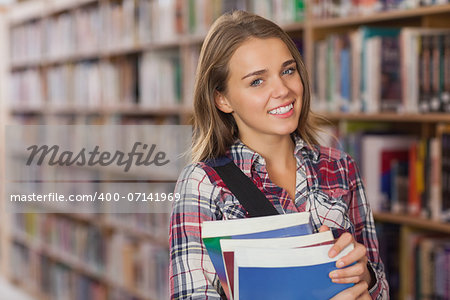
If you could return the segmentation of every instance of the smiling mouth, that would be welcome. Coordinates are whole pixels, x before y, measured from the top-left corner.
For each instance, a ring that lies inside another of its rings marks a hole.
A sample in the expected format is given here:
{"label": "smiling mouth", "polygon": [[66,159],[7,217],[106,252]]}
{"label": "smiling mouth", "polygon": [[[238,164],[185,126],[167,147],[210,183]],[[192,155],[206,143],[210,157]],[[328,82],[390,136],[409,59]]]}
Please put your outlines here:
{"label": "smiling mouth", "polygon": [[284,114],[290,111],[293,107],[294,102],[291,102],[291,103],[285,106],[276,108],[272,110],[271,110],[267,113],[274,115],[279,115]]}

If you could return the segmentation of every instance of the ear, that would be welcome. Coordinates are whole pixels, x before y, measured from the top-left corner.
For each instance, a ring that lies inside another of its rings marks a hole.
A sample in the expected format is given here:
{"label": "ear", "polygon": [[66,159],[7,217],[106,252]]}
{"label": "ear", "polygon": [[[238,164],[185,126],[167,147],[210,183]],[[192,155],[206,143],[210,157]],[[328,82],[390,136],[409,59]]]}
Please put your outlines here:
{"label": "ear", "polygon": [[220,110],[225,113],[232,113],[233,111],[233,110],[226,96],[216,90],[214,93],[214,99],[216,107]]}

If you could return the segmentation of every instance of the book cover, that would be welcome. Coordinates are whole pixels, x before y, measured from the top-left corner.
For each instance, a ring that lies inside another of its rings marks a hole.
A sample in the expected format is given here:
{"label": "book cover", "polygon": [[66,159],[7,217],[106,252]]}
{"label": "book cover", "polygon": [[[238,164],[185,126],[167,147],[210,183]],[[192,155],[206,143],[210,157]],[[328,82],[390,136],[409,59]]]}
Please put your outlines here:
{"label": "book cover", "polygon": [[244,247],[247,248],[266,248],[270,249],[275,248],[275,249],[282,248],[296,248],[321,245],[327,243],[331,243],[335,240],[331,231],[322,232],[308,235],[290,237],[261,239],[223,239],[220,241],[228,284],[233,298],[234,284],[234,253],[235,249]]}
{"label": "book cover", "polygon": [[299,213],[251,218],[229,220],[207,221],[202,223],[202,239],[218,276],[222,286],[228,299],[231,299],[227,281],[225,267],[223,261],[220,243],[220,239],[249,239],[264,238],[285,237],[312,234],[313,229],[310,220],[310,212],[303,212]]}
{"label": "book cover", "polygon": [[[381,54],[374,50],[378,49],[381,51],[381,38],[393,38],[398,39],[401,30],[397,28],[383,28],[362,26],[359,30],[362,42],[361,43],[362,47],[361,58],[361,86],[362,106],[363,112],[378,112],[379,108],[378,103],[372,99],[375,98],[379,98],[381,91],[373,91],[376,87],[373,81],[375,76],[380,75]],[[380,41],[373,43],[374,39]],[[400,69],[395,72],[400,72]]]}
{"label": "book cover", "polygon": [[381,38],[381,86],[376,87],[381,89],[380,102],[381,100],[381,111],[389,111],[398,112],[402,110],[402,95],[400,57],[399,36],[389,37],[390,36]]}
{"label": "book cover", "polygon": [[329,277],[329,273],[336,269],[335,262],[339,259],[347,254],[353,249],[353,245],[347,246],[339,255],[334,258],[328,258],[328,252],[333,245],[323,245],[312,247],[289,249],[241,248],[235,249],[235,288],[234,292],[236,300],[259,299],[257,300],[281,299],[285,300],[304,299],[329,299],[337,294],[341,291],[352,286],[354,284],[343,284],[333,283]]}
{"label": "book cover", "polygon": [[387,207],[383,208],[388,211],[393,209],[392,205],[393,195],[393,191],[394,187],[391,183],[394,181],[392,169],[395,160],[398,163],[407,162],[409,153],[407,148],[402,150],[387,150],[381,151],[381,192],[384,198],[388,199]]}
{"label": "book cover", "polygon": [[361,139],[361,150],[362,158],[361,162],[362,168],[362,176],[365,183],[367,197],[373,210],[378,211],[382,210],[385,205],[386,199],[382,196],[381,185],[382,151],[391,151],[408,150],[415,141],[415,137],[400,135],[388,135],[366,134]]}

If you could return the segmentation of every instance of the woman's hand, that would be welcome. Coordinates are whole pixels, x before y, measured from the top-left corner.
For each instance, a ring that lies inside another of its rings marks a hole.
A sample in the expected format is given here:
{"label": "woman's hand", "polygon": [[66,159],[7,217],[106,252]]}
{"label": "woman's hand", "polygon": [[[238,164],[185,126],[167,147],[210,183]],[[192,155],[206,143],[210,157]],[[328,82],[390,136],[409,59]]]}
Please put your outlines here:
{"label": "woman's hand", "polygon": [[[357,242],[350,233],[343,233],[338,239],[328,253],[330,258],[337,256],[346,246],[353,244],[354,248],[351,252],[337,261],[336,264],[337,270],[332,271],[329,275],[333,282],[338,283],[355,283],[354,286],[343,291],[332,298],[333,300],[344,299],[371,299],[368,288],[372,283],[372,279],[371,274],[367,267],[368,260],[366,254],[366,250],[365,246]],[[329,230],[328,226],[322,225],[319,230],[319,232]]]}

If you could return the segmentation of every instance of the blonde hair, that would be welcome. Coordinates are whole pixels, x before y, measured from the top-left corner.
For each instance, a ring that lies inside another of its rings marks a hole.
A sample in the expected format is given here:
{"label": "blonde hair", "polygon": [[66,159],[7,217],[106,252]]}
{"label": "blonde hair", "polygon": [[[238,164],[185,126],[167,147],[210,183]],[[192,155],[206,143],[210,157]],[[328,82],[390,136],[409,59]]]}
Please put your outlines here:
{"label": "blonde hair", "polygon": [[226,93],[227,87],[227,82],[229,74],[229,62],[233,54],[242,43],[252,37],[264,39],[271,38],[279,38],[285,43],[296,62],[303,85],[303,95],[301,112],[297,132],[302,139],[310,145],[318,144],[316,132],[318,128],[316,118],[310,111],[310,89],[307,71],[300,54],[292,40],[279,26],[268,20],[256,15],[242,11],[233,11],[218,18],[211,27],[203,43],[200,54],[195,81],[194,92],[193,138],[192,149],[192,161],[195,162],[223,156],[238,137],[238,128],[232,115],[222,112],[215,106],[214,95],[215,91]]}

